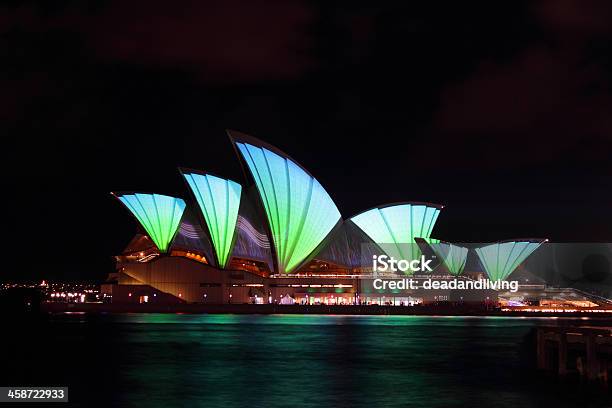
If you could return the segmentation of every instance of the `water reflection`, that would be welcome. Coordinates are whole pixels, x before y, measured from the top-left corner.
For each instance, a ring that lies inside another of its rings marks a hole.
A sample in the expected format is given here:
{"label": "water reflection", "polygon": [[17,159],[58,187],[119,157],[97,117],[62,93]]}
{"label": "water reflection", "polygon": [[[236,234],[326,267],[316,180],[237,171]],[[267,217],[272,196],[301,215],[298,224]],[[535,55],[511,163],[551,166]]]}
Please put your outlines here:
{"label": "water reflection", "polygon": [[[72,404],[76,406],[111,406],[156,407],[185,406],[193,407],[276,406],[324,407],[363,406],[417,406],[426,407],[493,406],[500,407],[585,406],[584,395],[533,375],[533,348],[529,341],[529,332],[538,324],[561,324],[562,320],[485,317],[249,315],[127,314],[100,316],[58,316],[40,331],[47,341],[36,343],[40,356],[23,366],[5,367],[12,370],[10,378],[32,384],[70,384]],[[49,360],[62,362],[55,367]],[[48,365],[54,369],[39,369]]]}

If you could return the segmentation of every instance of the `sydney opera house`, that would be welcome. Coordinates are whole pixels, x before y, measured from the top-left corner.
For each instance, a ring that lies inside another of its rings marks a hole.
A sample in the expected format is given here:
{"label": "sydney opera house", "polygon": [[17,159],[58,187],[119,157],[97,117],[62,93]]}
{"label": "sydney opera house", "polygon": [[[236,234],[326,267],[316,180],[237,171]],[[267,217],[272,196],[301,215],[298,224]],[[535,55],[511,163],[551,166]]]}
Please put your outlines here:
{"label": "sydney opera house", "polygon": [[227,131],[245,173],[244,184],[199,170],[181,168],[180,173],[185,182],[185,195],[181,197],[135,192],[115,192],[111,194],[136,218],[139,231],[120,255],[116,256],[116,269],[102,287],[103,292],[112,302],[149,303],[208,303],[350,304],[407,305],[459,301],[498,301],[498,293],[494,291],[457,292],[446,290],[373,290],[372,256],[383,253],[406,259],[427,255],[437,260],[434,270],[428,274],[414,275],[414,279],[429,278],[475,280],[486,278],[493,280],[506,280],[545,240],[524,239],[494,243],[473,248],[441,241],[431,236],[443,206],[420,202],[406,202],[380,205],[345,220],[329,194],[313,175],[285,153],[253,137],[234,131]]}

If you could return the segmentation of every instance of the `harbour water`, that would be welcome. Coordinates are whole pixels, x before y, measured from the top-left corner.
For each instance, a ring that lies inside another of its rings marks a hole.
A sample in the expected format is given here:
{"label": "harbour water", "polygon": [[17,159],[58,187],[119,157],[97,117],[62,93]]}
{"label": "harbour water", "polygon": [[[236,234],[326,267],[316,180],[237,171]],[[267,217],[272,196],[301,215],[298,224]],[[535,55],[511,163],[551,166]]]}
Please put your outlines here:
{"label": "harbour water", "polygon": [[608,397],[602,393],[594,393],[576,384],[564,384],[535,372],[533,329],[538,325],[559,324],[563,319],[485,317],[278,315],[120,314],[114,315],[62,314],[26,325],[9,334],[9,352],[3,355],[2,385],[46,385],[69,386],[70,406],[185,407],[344,407],[418,406],[423,407],[544,407],[609,406]]}

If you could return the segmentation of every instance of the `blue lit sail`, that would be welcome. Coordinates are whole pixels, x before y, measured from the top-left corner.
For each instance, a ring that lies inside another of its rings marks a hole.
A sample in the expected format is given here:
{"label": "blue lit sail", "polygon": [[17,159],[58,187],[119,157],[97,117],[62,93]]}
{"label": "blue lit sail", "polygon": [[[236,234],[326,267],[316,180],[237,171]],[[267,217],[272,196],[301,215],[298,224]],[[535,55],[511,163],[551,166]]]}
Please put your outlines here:
{"label": "blue lit sail", "polygon": [[510,241],[497,243],[476,249],[476,252],[490,280],[504,280],[509,277],[520,264],[542,244],[545,240],[537,241]]}
{"label": "blue lit sail", "polygon": [[313,252],[329,234],[341,219],[339,211],[330,196],[318,181],[292,160],[276,151],[244,141],[235,141],[236,146],[243,158],[255,182],[269,225],[276,254],[278,273],[291,273],[311,256]]}
{"label": "blue lit sail", "polygon": [[422,238],[430,241],[430,236],[440,212],[441,207],[427,204],[413,203],[405,203],[370,209],[349,219],[354,223],[389,255],[399,259],[416,259],[420,256],[421,252],[414,238]]}
{"label": "blue lit sail", "polygon": [[164,195],[134,193],[136,194],[124,194],[116,196],[131,212],[138,220],[161,252],[167,252],[168,247],[176,232],[180,221],[186,206],[182,199]]}
{"label": "blue lit sail", "polygon": [[442,261],[451,275],[457,276],[461,274],[465,268],[468,252],[467,248],[449,243],[439,241],[431,244],[431,248]]}
{"label": "blue lit sail", "polygon": [[205,220],[215,249],[218,265],[223,268],[227,267],[235,237],[237,220],[242,188],[238,183],[208,174],[201,174],[192,172],[183,173],[194,195]]}

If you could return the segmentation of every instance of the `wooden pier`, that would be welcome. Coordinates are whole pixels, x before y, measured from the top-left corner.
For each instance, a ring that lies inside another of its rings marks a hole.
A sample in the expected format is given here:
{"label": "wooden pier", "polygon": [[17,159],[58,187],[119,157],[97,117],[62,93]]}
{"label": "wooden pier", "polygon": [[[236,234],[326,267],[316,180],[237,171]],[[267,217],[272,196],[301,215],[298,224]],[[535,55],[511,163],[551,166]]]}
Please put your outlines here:
{"label": "wooden pier", "polygon": [[608,379],[612,369],[612,327],[582,326],[556,326],[552,327],[538,327],[537,332],[537,363],[538,369],[558,374],[560,376],[577,375],[583,380],[602,383],[608,387]]}

